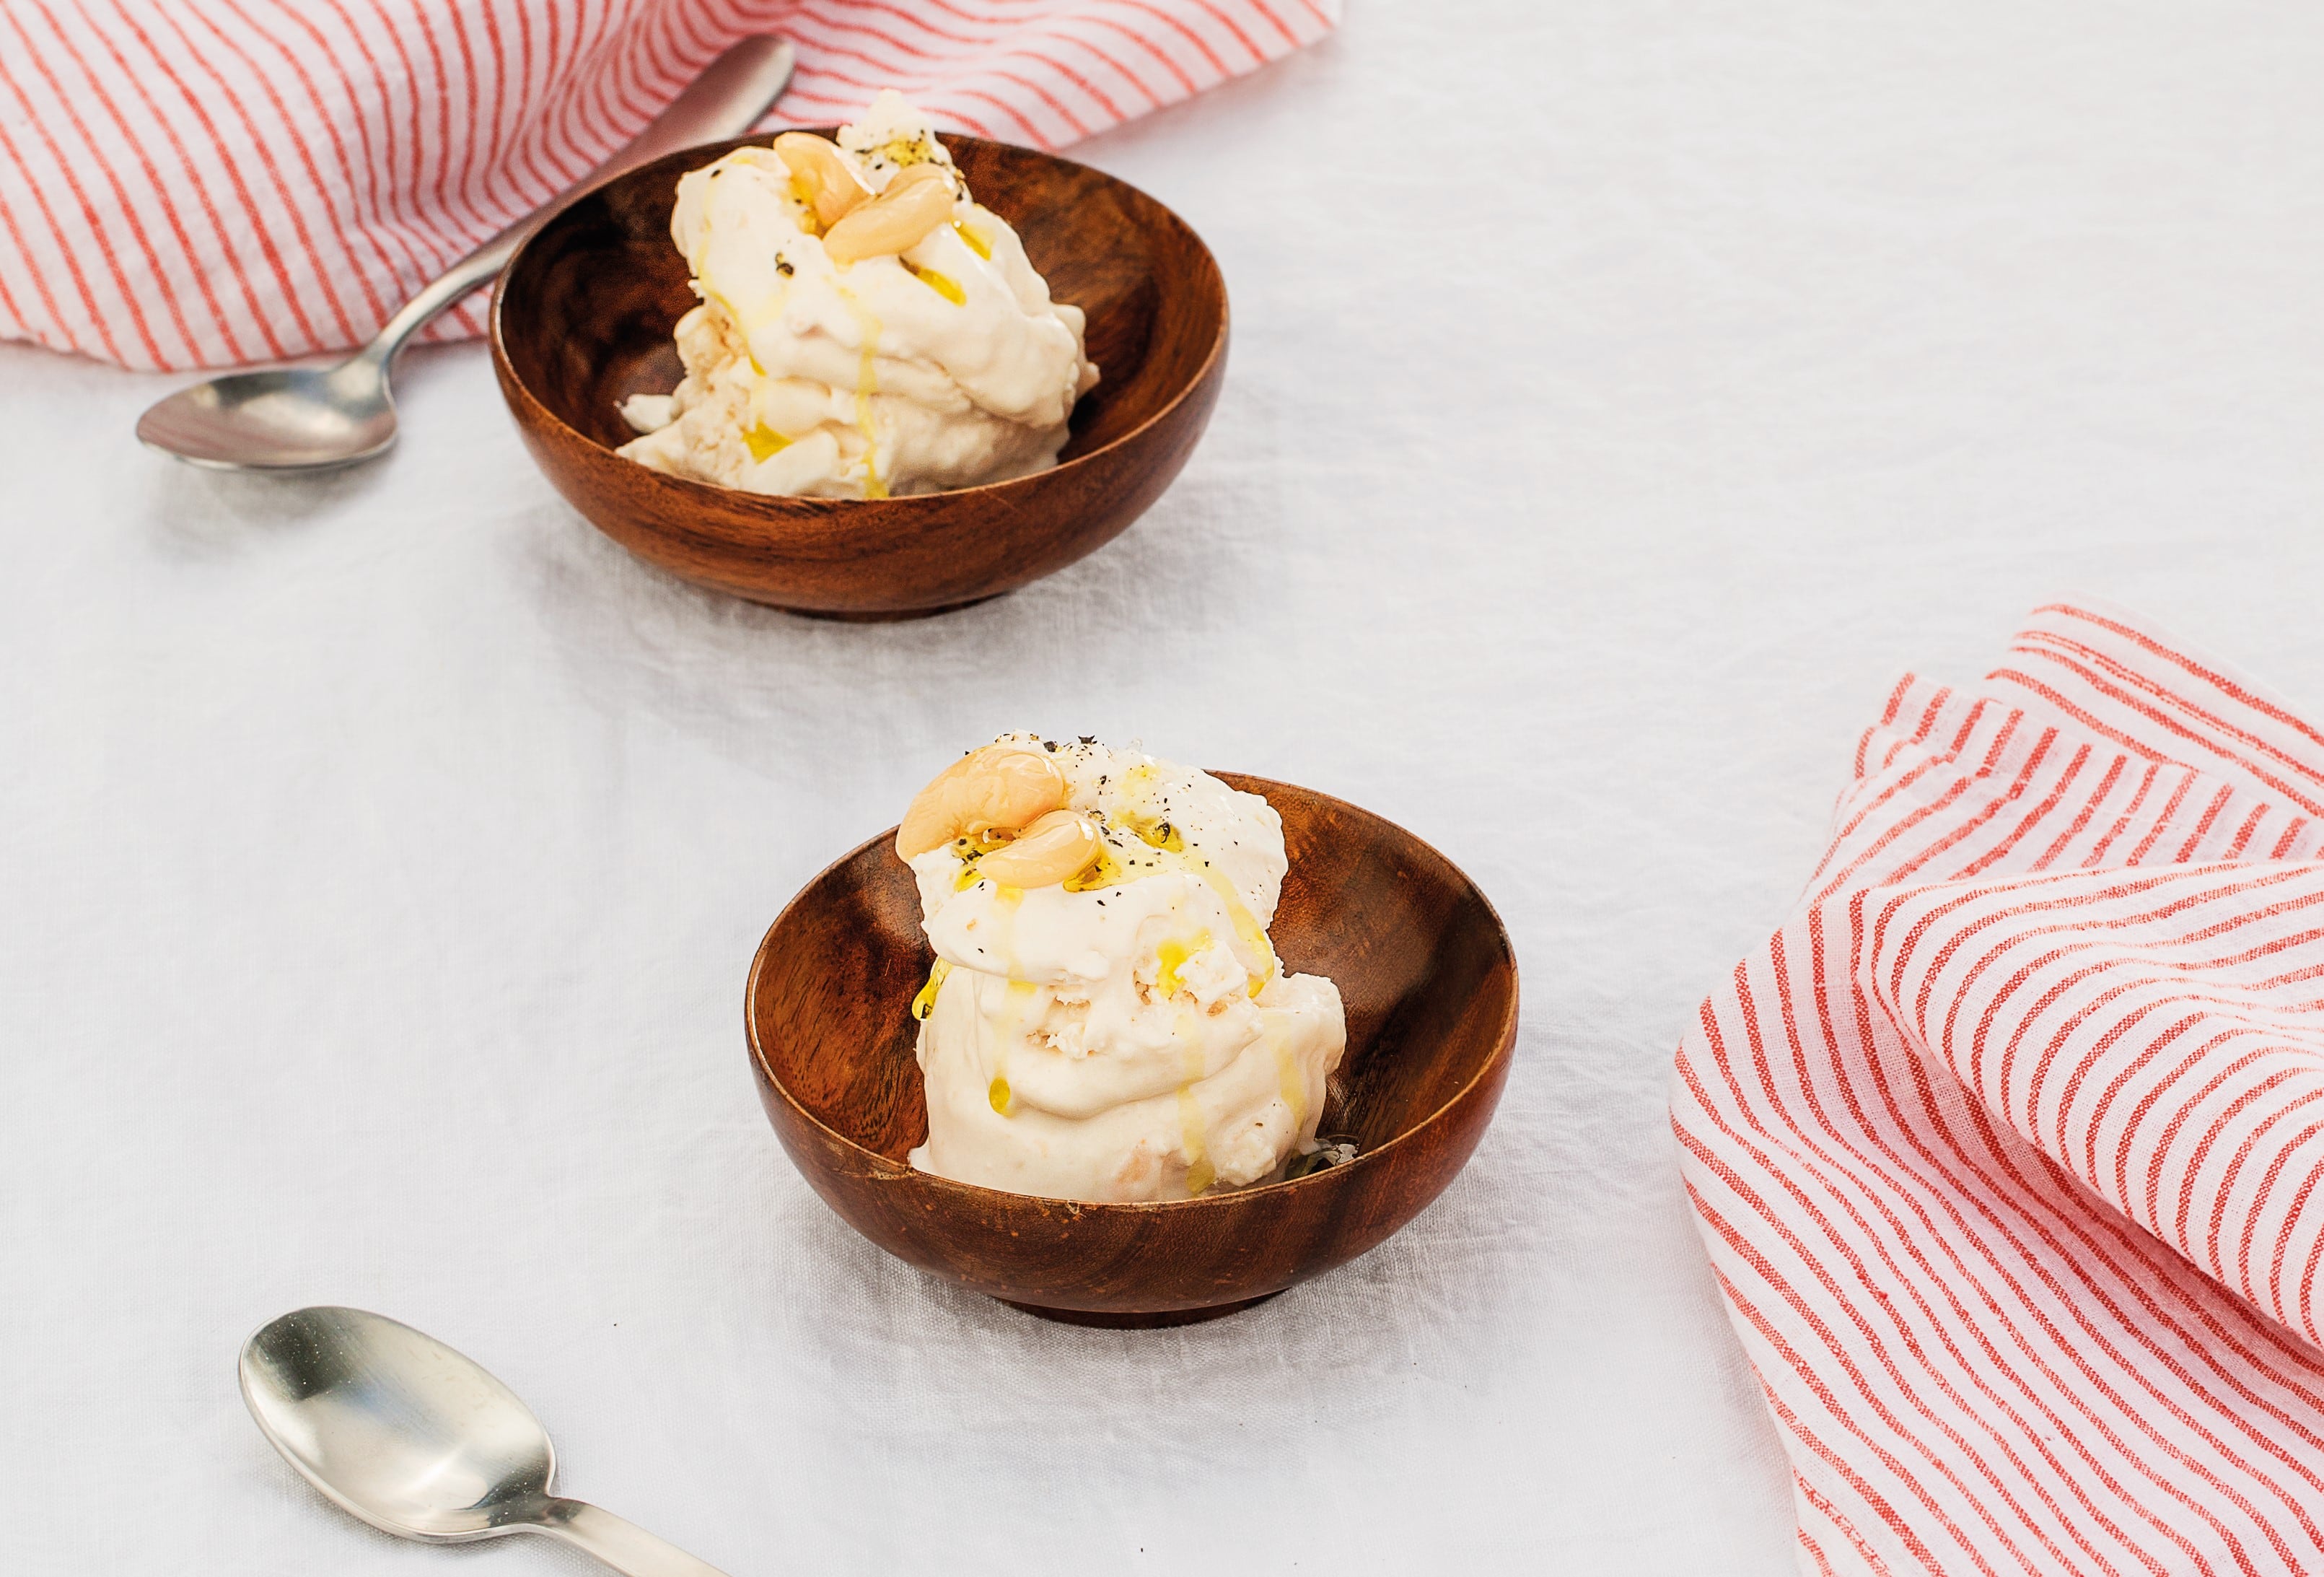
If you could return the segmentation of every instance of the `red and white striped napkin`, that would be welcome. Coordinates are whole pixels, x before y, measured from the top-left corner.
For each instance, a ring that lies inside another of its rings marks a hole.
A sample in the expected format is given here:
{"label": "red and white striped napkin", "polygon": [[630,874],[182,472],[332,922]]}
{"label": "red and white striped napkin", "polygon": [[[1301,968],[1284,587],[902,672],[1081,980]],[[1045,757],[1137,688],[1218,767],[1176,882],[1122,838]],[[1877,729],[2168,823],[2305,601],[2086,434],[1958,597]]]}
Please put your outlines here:
{"label": "red and white striped napkin", "polygon": [[1793,1461],[1802,1564],[1812,1572],[2264,1573],[2324,1572],[2324,735],[2255,685],[2122,613],[2064,604],[2040,609],[1983,685],[1961,691],[1907,677],[1862,742],[1829,851],[1793,917],[1705,1003],[1678,1056],[1673,1118],[1700,1228]]}
{"label": "red and white striped napkin", "polygon": [[[883,86],[899,88],[948,128],[1054,148],[1181,99],[1291,52],[1335,25],[1339,0],[11,0],[0,8],[0,335],[136,368],[192,368],[284,359],[361,343],[420,286],[475,246],[547,201],[628,141],[726,45],[749,33],[779,32],[797,46],[798,72],[769,126],[845,120]],[[481,294],[438,321],[438,339],[482,332]]]}

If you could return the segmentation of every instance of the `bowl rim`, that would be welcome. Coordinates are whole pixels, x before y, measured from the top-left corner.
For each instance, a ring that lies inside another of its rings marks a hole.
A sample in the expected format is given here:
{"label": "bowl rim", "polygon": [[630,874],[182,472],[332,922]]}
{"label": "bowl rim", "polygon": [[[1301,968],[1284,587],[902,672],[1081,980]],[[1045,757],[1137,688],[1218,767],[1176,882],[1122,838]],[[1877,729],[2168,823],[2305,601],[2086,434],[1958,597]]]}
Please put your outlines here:
{"label": "bowl rim", "polygon": [[[1162,422],[1206,384],[1228,347],[1232,315],[1231,296],[1215,255],[1194,227],[1168,205],[1119,176],[1046,150],[941,130],[939,138],[977,144],[1087,172],[1148,201],[1186,234],[1217,284],[1219,310],[1216,329],[1199,366],[1166,400],[1137,425],[1100,447],[1028,475],[970,487],[872,499],[835,498],[760,494],[678,477],[630,461],[637,469],[689,494],[764,508],[770,520],[779,521],[809,506],[821,514],[869,505],[908,506],[949,498],[1026,487],[1113,454]],[[643,164],[593,182],[562,200],[536,222],[493,280],[485,337],[504,390],[521,394],[530,411],[564,435],[608,459],[622,459],[616,450],[570,426],[540,397],[516,369],[505,348],[503,321],[507,283],[542,236],[575,205],[650,167]],[[835,126],[786,127],[679,148],[651,162],[706,154],[714,147],[723,153],[748,145],[767,145],[768,140],[791,129],[832,134]]]}
{"label": "bowl rim", "polygon": [[1510,987],[1493,1050],[1461,1085],[1436,1108],[1382,1145],[1360,1152],[1353,1161],[1288,1179],[1182,1200],[1136,1201],[1077,1201],[986,1187],[927,1173],[867,1148],[807,1110],[768,1065],[756,1008],[759,980],[767,965],[774,935],[812,891],[836,871],[877,845],[891,845],[898,828],[891,827],[838,855],[800,886],[770,925],[755,950],[745,987],[744,1016],[747,1044],[759,1075],[794,1114],[846,1150],[926,1183],[962,1191],[969,1195],[1072,1211],[1142,1212],[1231,1208],[1239,1201],[1350,1175],[1443,1120],[1515,1053],[1523,985],[1517,955],[1505,923],[1489,897],[1460,865],[1400,824],[1329,793],[1254,775],[1204,768],[1213,775],[1250,786],[1245,793],[1279,786],[1344,805],[1389,827],[1444,863],[1482,907],[1510,973]]}

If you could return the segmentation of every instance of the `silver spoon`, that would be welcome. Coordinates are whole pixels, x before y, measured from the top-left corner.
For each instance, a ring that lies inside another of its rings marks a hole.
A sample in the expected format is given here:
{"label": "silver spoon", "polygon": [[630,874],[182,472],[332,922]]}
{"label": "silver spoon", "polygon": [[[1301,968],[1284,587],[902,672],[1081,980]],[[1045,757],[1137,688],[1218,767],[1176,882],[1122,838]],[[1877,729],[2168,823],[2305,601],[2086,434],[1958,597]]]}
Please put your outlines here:
{"label": "silver spoon", "polygon": [[483,1368],[433,1338],[386,1317],[354,1309],[325,1306],[298,1310],[263,1326],[246,1342],[238,1363],[242,1393],[262,1432],[290,1464],[325,1496],[365,1522],[390,1534],[430,1543],[465,1542],[519,1532],[544,1533],[577,1547],[628,1577],[724,1577],[718,1571],[597,1507],[550,1494],[555,1452],[544,1429],[521,1399]]}
{"label": "silver spoon", "polygon": [[[378,456],[392,445],[398,426],[389,383],[392,361],[407,339],[471,291],[496,275],[541,215],[518,222],[454,264],[395,313],[371,343],[335,366],[280,368],[228,375],[178,392],[148,409],[138,421],[137,435],[146,445],[196,464],[217,468],[305,471],[346,465]],[[586,187],[679,149],[743,135],[780,93],[792,71],[792,48],[779,37],[746,37],[724,51],[641,134],[583,181],[540,211],[548,214]]]}

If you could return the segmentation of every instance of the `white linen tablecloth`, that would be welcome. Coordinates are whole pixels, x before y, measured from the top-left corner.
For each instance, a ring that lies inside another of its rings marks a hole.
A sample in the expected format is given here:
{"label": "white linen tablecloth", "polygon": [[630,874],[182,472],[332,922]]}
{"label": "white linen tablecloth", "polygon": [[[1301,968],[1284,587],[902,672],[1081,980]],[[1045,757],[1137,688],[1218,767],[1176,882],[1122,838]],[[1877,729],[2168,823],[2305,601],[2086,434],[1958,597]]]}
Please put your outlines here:
{"label": "white linen tablecloth", "polygon": [[[1532,5],[1372,5],[1301,58],[1077,150],[1178,208],[1217,249],[1235,298],[1237,343],[1220,413],[1177,487],[1120,543],[1028,592],[940,620],[881,627],[815,623],[697,593],[637,564],[578,521],[527,464],[476,347],[406,361],[403,446],[382,465],[305,483],[202,475],[139,450],[133,418],[173,381],[0,351],[0,1498],[14,1572],[580,1571],[582,1560],[531,1543],[462,1554],[398,1545],[323,1506],[260,1441],[234,1389],[235,1347],[263,1319],[313,1301],[377,1307],[462,1347],[529,1398],[559,1442],[563,1481],[733,1572],[1180,1571],[1782,1572],[1794,1565],[1783,1459],[1720,1306],[1682,1197],[1664,1108],[1671,1049],[1702,990],[1785,910],[1864,713],[1904,669],[1968,679],[2026,608],[2061,590],[2108,596],[2237,659],[2313,710],[2324,692],[2324,406],[2322,20],[2291,7]],[[938,1285],[856,1240],[790,1171],[758,1109],[740,1041],[743,970],[762,928],[807,876],[885,823],[948,753],[1007,726],[1136,737],[1167,756],[1314,784],[1404,821],[1466,866],[1503,911],[1525,969],[1524,1038],[1499,1119],[1441,1203],[1372,1257],[1239,1318],[1166,1332],[1059,1328]]]}

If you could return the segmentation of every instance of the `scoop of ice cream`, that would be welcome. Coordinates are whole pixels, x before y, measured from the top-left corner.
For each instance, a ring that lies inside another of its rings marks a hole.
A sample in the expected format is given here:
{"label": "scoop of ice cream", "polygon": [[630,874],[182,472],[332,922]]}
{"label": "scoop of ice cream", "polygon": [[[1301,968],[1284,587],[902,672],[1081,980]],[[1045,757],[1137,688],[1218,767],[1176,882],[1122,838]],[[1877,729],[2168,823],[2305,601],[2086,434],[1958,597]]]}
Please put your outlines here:
{"label": "scoop of ice cream", "polygon": [[1200,772],[1087,741],[1056,746],[1030,736],[1005,736],[996,744],[1042,752],[1059,769],[1064,808],[1089,818],[1101,840],[1094,862],[1061,884],[1018,888],[981,873],[982,863],[1008,841],[970,830],[911,859],[937,965],[915,1010],[923,1019],[917,1047],[929,1108],[929,1141],[911,1153],[912,1164],[943,1176],[1016,1192],[1097,1201],[1169,1200],[1267,1180],[1293,1155],[1313,1150],[1327,1080],[1344,1051],[1344,1016],[1336,987],[1320,977],[1283,974],[1268,934],[1287,866],[1279,818],[1267,802]]}
{"label": "scoop of ice cream", "polygon": [[622,413],[644,434],[618,451],[643,465],[699,480],[760,493],[862,498],[964,487],[1028,474],[1055,465],[1074,403],[1098,377],[1084,354],[1081,310],[1053,301],[1010,225],[975,201],[924,116],[886,90],[825,155],[874,199],[919,165],[934,166],[954,196],[948,217],[899,253],[835,259],[810,188],[773,148],[742,147],[680,179],[671,229],[703,302],[678,321],[674,339],[687,375],[667,406],[632,399]]}

